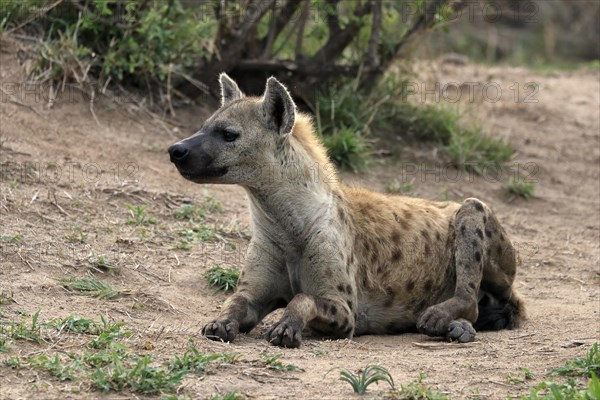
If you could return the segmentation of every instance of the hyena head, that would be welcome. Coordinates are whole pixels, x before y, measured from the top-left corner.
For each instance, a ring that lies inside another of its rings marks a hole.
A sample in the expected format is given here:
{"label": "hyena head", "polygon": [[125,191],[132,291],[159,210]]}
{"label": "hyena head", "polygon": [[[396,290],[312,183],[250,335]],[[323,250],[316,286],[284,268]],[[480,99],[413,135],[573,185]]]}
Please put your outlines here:
{"label": "hyena head", "polygon": [[221,88],[221,106],[202,126],[199,131],[188,138],[174,144],[168,150],[170,158],[184,178],[197,183],[209,183],[250,184],[257,179],[264,167],[276,161],[275,154],[280,145],[292,131],[296,116],[295,104],[287,90],[279,81],[272,77],[268,79],[263,97],[246,97],[232,79],[224,73],[219,76]]}

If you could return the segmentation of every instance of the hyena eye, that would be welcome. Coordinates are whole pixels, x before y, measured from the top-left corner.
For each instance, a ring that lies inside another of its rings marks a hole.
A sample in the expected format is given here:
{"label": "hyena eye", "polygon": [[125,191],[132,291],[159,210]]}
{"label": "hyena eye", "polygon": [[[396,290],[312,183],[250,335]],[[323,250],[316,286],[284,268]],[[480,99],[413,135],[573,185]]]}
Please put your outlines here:
{"label": "hyena eye", "polygon": [[228,130],[224,130],[223,133],[223,137],[226,142],[232,142],[236,140],[240,135],[239,133],[233,132]]}

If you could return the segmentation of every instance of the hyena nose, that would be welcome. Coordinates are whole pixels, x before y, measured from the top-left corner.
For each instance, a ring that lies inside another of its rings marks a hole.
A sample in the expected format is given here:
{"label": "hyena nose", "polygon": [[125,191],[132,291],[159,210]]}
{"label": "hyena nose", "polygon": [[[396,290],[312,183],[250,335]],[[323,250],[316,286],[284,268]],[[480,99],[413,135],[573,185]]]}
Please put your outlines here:
{"label": "hyena nose", "polygon": [[176,162],[184,160],[188,155],[189,154],[189,150],[185,145],[180,143],[177,143],[169,147],[168,151],[170,155],[170,160],[175,163]]}

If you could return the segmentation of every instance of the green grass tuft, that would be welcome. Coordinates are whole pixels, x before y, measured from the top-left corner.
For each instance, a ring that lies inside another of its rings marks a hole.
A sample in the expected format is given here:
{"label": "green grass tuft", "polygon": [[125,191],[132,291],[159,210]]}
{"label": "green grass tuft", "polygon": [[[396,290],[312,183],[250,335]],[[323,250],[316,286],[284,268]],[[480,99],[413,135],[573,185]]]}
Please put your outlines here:
{"label": "green grass tuft", "polygon": [[414,188],[414,178],[408,182],[402,182],[396,178],[391,180],[386,183],[385,188],[386,192],[392,194],[409,194],[413,192]]}
{"label": "green grass tuft", "polygon": [[89,346],[96,349],[103,349],[110,348],[124,350],[126,347],[116,341],[123,337],[131,337],[131,332],[126,330],[120,329],[127,324],[125,322],[109,323],[102,315],[101,317],[102,326],[99,329],[98,336],[89,343]]}
{"label": "green grass tuft", "polygon": [[0,337],[2,337],[4,342],[4,346],[7,350],[8,339],[29,341],[36,343],[41,343],[42,339],[40,331],[41,326],[38,322],[39,316],[41,309],[39,309],[32,317],[31,324],[27,324],[29,319],[26,315],[18,324],[13,321],[9,323],[0,323]]}
{"label": "green grass tuft", "polygon": [[235,291],[239,277],[239,271],[235,269],[228,268],[224,268],[217,265],[204,272],[204,276],[208,281],[210,287],[215,287],[220,290],[227,291]]}
{"label": "green grass tuft", "polygon": [[323,136],[323,143],[328,150],[328,153],[332,160],[341,168],[349,169],[355,172],[363,171],[369,164],[368,153],[370,148],[365,138],[360,134],[356,132],[351,128],[341,128],[334,133],[330,135]]}
{"label": "green grass tuft", "polygon": [[519,178],[511,177],[508,183],[505,188],[507,193],[518,196],[526,200],[530,200],[533,196],[535,188],[535,184],[527,181],[523,178]]}
{"label": "green grass tuft", "polygon": [[135,206],[128,204],[127,207],[129,211],[130,215],[127,219],[127,225],[133,225],[137,226],[151,224],[156,224],[157,222],[156,218],[152,216],[148,216],[146,212],[147,206],[141,206],[137,205]]}
{"label": "green grass tuft", "polygon": [[339,379],[350,384],[354,392],[360,395],[364,395],[369,385],[382,381],[387,382],[393,390],[394,386],[395,388],[393,379],[387,369],[378,365],[368,365],[357,373],[353,373],[345,369],[341,371]]}
{"label": "green grass tuft", "polygon": [[282,354],[278,354],[271,356],[266,352],[262,351],[260,354],[261,357],[263,357],[264,365],[271,369],[285,372],[298,371],[304,371],[303,369],[293,364],[284,364],[279,360],[282,356]]}
{"label": "green grass tuft", "polygon": [[600,399],[600,382],[593,371],[586,387],[581,388],[573,378],[568,379],[566,383],[562,384],[551,382],[542,382],[536,386],[530,389],[529,395],[520,396],[521,400],[595,400]]}
{"label": "green grass tuft", "polygon": [[79,279],[71,277],[58,279],[62,286],[76,294],[103,299],[110,299],[116,297],[120,292],[107,282],[93,278],[85,279]]}
{"label": "green grass tuft", "polygon": [[585,357],[578,358],[574,360],[566,362],[564,366],[552,370],[549,374],[552,375],[585,376],[589,377],[593,374],[600,377],[600,355],[598,342],[595,342],[591,347]]}
{"label": "green grass tuft", "polygon": [[108,364],[94,371],[91,375],[91,380],[92,386],[104,392],[117,391],[121,391],[125,389],[130,389],[131,391],[146,394],[156,394],[163,390],[174,391],[177,386],[181,384],[182,378],[186,375],[187,371],[179,371],[171,373],[167,370],[153,366],[151,356],[147,355],[132,359],[133,363],[125,362],[117,352],[113,352],[111,362]]}
{"label": "green grass tuft", "polygon": [[57,352],[53,359],[43,354],[36,357],[28,359],[28,362],[32,367],[44,370],[48,372],[53,376],[57,378],[61,381],[71,381],[76,379],[76,373],[77,367],[73,364],[67,365],[62,363]]}
{"label": "green grass tuft", "polygon": [[97,322],[91,319],[82,318],[77,316],[72,316],[67,317],[62,320],[58,321],[51,321],[44,324],[46,326],[53,327],[59,331],[63,331],[78,334],[97,334],[100,332],[100,328]]}
{"label": "green grass tuft", "polygon": [[387,399],[410,400],[447,400],[448,398],[444,394],[433,391],[422,382],[425,378],[424,374],[420,374],[420,375],[416,382],[410,383],[406,385],[401,385],[400,389],[393,389],[385,393],[384,398]]}
{"label": "green grass tuft", "polygon": [[15,244],[18,245],[22,243],[23,239],[24,238],[20,235],[6,235],[8,236],[4,236],[0,237],[0,240],[7,242],[11,244]]}
{"label": "green grass tuft", "polygon": [[215,394],[210,397],[210,400],[244,400],[245,398],[244,396],[233,390],[230,391],[226,393],[227,394],[221,395]]}

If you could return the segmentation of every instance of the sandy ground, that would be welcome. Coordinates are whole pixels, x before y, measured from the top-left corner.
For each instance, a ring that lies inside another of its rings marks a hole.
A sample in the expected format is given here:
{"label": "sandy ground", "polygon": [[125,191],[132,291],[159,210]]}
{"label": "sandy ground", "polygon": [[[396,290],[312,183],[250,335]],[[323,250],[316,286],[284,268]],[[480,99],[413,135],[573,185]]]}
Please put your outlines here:
{"label": "sandy ground", "polygon": [[[183,352],[192,336],[198,349],[206,353],[227,352],[240,354],[238,363],[209,365],[203,377],[187,376],[178,392],[184,398],[205,398],[234,389],[250,399],[347,399],[353,396],[349,385],[338,380],[338,368],[356,370],[370,363],[387,367],[398,385],[412,382],[424,373],[426,386],[455,398],[502,398],[528,393],[528,386],[546,379],[545,372],[583,354],[600,336],[599,254],[600,216],[600,85],[599,70],[542,74],[519,68],[423,63],[415,83],[479,82],[482,87],[491,81],[500,87],[503,98],[493,103],[476,91],[469,108],[489,133],[506,139],[516,150],[516,159],[500,177],[466,175],[444,167],[433,147],[408,145],[397,131],[376,143],[376,147],[394,150],[394,156],[378,160],[370,171],[360,175],[344,174],[345,181],[382,191],[391,178],[414,180],[414,194],[430,199],[480,197],[494,209],[519,250],[521,261],[516,286],[528,303],[529,320],[520,330],[478,334],[477,342],[466,345],[449,344],[417,334],[359,337],[352,340],[326,341],[306,337],[300,350],[269,347],[263,336],[274,315],[232,344],[212,342],[199,336],[199,327],[215,316],[227,295],[209,288],[202,272],[213,265],[239,267],[248,241],[249,213],[243,190],[232,186],[197,186],[184,181],[169,162],[166,147],[193,132],[210,112],[208,108],[179,110],[173,123],[160,121],[127,104],[99,101],[94,108],[99,125],[91,114],[88,99],[75,91],[47,109],[43,88],[24,88],[14,51],[4,45],[1,49],[0,82],[5,92],[15,93],[14,98],[2,93],[0,109],[0,237],[21,236],[20,242],[0,241],[0,291],[13,300],[0,306],[1,321],[17,321],[41,308],[41,321],[72,315],[125,322],[134,335],[124,341],[134,353],[151,354],[158,362]],[[0,399],[41,398],[79,399],[144,397],[127,392],[102,395],[84,382],[61,382],[45,372],[29,368],[15,369],[0,365]],[[221,203],[224,211],[207,213],[206,220],[221,236],[185,250],[175,248],[187,223],[173,217],[173,210],[188,202],[201,203],[206,195]],[[41,345],[16,340],[8,353],[0,353],[0,359],[82,351],[89,338],[47,330]],[[75,295],[62,288],[55,279],[68,276],[83,277],[92,274],[127,292],[110,302]],[[502,188],[516,170],[536,182],[535,198],[528,202],[507,195]],[[128,204],[145,206],[157,224],[128,226]],[[264,366],[263,350],[270,355],[282,354],[281,362],[296,365],[305,371],[279,372]],[[112,275],[89,267],[101,255],[115,267]],[[522,367],[531,369],[536,379],[524,383],[508,382],[507,375],[523,377]],[[385,385],[369,387],[368,397],[382,397]],[[527,82],[537,83],[535,94]],[[515,87],[521,88],[515,102]],[[14,103],[18,98],[29,106]]]}

